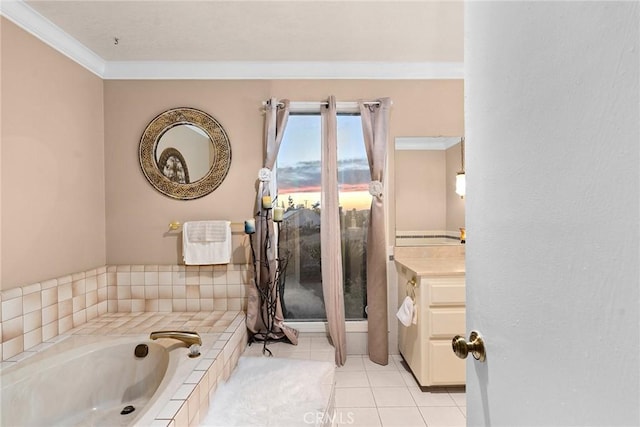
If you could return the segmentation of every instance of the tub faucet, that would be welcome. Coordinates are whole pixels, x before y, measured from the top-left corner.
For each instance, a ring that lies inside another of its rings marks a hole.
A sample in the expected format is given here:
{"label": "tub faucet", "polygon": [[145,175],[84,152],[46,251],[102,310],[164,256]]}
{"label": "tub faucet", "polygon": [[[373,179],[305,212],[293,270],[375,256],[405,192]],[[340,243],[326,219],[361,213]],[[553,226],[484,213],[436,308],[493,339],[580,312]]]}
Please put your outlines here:
{"label": "tub faucet", "polygon": [[197,332],[187,331],[155,331],[150,334],[150,339],[155,340],[159,338],[166,338],[175,339],[183,342],[189,349],[189,357],[193,358],[201,355],[199,350],[202,343],[201,338]]}

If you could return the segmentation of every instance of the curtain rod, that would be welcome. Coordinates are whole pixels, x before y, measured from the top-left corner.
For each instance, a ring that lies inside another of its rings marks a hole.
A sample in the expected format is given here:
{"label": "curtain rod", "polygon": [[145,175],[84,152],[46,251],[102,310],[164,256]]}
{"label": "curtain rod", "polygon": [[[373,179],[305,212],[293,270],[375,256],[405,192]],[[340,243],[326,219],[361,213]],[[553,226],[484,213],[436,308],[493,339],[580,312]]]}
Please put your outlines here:
{"label": "curtain rod", "polygon": [[[294,104],[310,106],[319,106],[328,105],[328,101],[290,101],[290,104]],[[380,101],[363,101],[363,104],[370,105],[380,105]],[[357,101],[341,101],[336,104],[353,104],[357,105]],[[261,105],[265,106],[268,104],[268,101],[263,101]],[[281,102],[278,102],[278,106],[285,105]],[[390,103],[393,104],[393,102]]]}

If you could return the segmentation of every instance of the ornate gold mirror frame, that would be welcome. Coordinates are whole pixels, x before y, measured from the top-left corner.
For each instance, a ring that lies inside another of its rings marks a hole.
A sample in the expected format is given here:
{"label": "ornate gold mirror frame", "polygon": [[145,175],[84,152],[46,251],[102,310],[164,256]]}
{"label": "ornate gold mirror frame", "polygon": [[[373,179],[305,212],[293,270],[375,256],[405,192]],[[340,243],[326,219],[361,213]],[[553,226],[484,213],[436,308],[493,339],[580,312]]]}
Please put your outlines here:
{"label": "ornate gold mirror frame", "polygon": [[[152,120],[147,126],[142,135],[139,146],[139,160],[143,173],[152,186],[165,195],[176,199],[187,200],[199,198],[211,193],[223,182],[229,170],[231,161],[231,149],[229,139],[223,128],[213,117],[202,111],[191,108],[176,108],[165,111]],[[171,180],[164,175],[156,160],[156,149],[161,138],[169,129],[180,125],[189,125],[196,126],[207,134],[213,146],[213,156],[208,173],[200,179],[192,183],[178,183]]]}

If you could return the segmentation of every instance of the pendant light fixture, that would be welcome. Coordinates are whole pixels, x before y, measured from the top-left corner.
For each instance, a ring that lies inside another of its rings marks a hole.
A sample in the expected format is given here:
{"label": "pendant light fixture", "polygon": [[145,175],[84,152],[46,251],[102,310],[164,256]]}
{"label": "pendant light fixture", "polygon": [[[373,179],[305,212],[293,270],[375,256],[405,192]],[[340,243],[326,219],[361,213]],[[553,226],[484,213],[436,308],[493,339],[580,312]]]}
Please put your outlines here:
{"label": "pendant light fixture", "polygon": [[465,139],[463,136],[460,143],[461,145],[461,171],[458,172],[456,176],[456,188],[455,192],[462,198],[464,198],[466,191],[466,181],[464,161],[465,153],[464,146],[465,148]]}

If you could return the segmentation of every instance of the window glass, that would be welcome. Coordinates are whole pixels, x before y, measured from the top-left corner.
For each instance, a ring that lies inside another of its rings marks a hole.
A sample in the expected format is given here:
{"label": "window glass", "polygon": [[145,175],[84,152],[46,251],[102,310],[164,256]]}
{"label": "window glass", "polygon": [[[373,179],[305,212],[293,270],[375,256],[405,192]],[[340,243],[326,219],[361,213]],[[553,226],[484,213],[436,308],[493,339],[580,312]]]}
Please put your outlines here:
{"label": "window glass", "polygon": [[[287,256],[286,281],[281,290],[282,304],[286,320],[326,320],[321,279],[320,223],[321,199],[321,145],[321,123],[319,114],[292,114],[289,118],[278,156],[276,169],[278,190],[277,204],[285,209],[279,244],[281,257]],[[361,319],[365,317],[364,308],[366,304],[366,244],[369,208],[371,203],[368,187],[370,178],[359,115],[348,115],[338,114],[338,175],[345,309],[346,319]]]}

